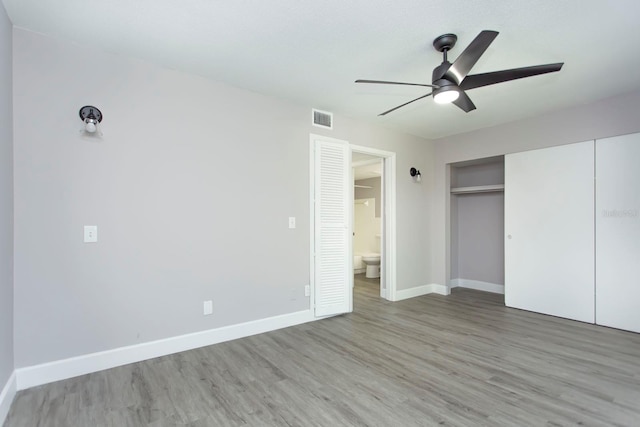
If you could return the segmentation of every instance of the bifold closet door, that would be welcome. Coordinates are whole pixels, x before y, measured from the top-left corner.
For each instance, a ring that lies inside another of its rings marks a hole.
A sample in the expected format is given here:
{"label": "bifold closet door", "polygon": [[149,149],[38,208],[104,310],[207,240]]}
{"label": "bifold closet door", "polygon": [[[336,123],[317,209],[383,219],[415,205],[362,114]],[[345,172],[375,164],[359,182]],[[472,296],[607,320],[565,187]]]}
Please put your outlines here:
{"label": "bifold closet door", "polygon": [[505,159],[505,302],[507,306],[593,323],[594,313],[594,141],[585,142],[507,155]]}
{"label": "bifold closet door", "polygon": [[640,332],[640,171],[638,164],[640,157],[640,133],[598,140],[596,145],[596,323],[607,326],[633,331]]}

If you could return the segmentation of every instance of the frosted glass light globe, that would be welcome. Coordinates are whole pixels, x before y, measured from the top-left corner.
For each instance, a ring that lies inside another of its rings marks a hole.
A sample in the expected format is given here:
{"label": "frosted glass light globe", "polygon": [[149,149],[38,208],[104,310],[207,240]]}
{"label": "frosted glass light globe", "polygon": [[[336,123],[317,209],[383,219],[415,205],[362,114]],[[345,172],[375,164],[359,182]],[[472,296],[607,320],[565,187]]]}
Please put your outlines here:
{"label": "frosted glass light globe", "polygon": [[90,122],[87,122],[85,128],[87,132],[91,133],[95,133],[97,129],[96,125],[92,121],[88,121]]}
{"label": "frosted glass light globe", "polygon": [[450,103],[456,100],[459,96],[459,92],[456,90],[448,90],[437,93],[434,97],[434,101],[437,103],[442,104]]}

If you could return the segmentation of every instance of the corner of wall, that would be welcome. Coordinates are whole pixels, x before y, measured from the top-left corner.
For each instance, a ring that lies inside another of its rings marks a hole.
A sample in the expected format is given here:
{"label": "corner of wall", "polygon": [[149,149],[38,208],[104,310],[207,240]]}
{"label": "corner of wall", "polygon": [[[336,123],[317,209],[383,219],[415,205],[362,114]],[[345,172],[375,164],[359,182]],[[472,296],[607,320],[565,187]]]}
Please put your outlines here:
{"label": "corner of wall", "polygon": [[14,344],[14,274],[13,270],[14,254],[14,216],[13,147],[14,143],[13,132],[13,26],[7,14],[4,4],[0,4],[0,122],[9,124],[0,128],[0,305],[0,425],[4,422],[16,393],[17,385],[15,371]]}
{"label": "corner of wall", "polygon": [[406,289],[396,290],[395,294],[392,298],[392,301],[399,301],[420,296],[431,294],[445,295],[445,296],[450,294],[450,289],[446,286],[433,283]]}
{"label": "corner of wall", "polygon": [[17,391],[17,387],[16,374],[14,370],[0,393],[0,425],[4,425],[3,424],[9,412],[12,403]]}

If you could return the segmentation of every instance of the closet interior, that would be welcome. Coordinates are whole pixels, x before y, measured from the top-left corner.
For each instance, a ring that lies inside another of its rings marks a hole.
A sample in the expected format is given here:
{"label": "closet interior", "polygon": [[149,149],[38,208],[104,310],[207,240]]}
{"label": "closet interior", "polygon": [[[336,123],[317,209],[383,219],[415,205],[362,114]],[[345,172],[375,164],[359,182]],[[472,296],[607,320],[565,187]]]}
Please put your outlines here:
{"label": "closet interior", "polygon": [[463,287],[504,294],[504,156],[494,157],[450,164],[450,279],[449,287]]}

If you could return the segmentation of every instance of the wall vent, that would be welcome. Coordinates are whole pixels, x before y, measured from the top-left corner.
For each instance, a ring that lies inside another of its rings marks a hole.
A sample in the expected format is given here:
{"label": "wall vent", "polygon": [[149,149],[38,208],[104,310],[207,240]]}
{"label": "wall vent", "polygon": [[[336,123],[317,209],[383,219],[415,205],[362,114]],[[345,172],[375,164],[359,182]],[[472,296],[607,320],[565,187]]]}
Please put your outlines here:
{"label": "wall vent", "polygon": [[333,114],[329,112],[313,109],[312,112],[312,125],[320,127],[327,129],[333,129]]}

